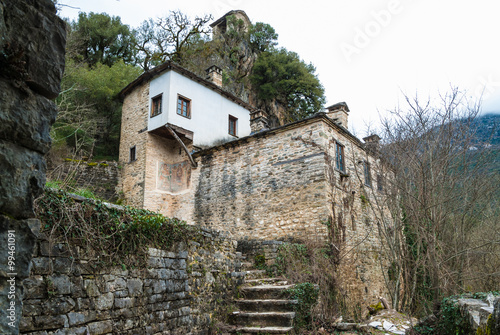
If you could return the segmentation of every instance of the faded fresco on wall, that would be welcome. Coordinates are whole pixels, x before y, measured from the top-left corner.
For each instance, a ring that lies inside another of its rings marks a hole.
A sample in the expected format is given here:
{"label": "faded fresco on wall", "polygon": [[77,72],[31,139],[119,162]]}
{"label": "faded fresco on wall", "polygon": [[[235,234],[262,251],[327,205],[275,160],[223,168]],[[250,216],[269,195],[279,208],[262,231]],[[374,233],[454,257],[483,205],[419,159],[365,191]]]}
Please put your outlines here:
{"label": "faded fresco on wall", "polygon": [[168,164],[161,162],[158,163],[158,167],[157,188],[162,191],[165,191],[174,193],[182,191],[189,188],[190,183],[191,169],[191,164],[187,161],[173,164]]}

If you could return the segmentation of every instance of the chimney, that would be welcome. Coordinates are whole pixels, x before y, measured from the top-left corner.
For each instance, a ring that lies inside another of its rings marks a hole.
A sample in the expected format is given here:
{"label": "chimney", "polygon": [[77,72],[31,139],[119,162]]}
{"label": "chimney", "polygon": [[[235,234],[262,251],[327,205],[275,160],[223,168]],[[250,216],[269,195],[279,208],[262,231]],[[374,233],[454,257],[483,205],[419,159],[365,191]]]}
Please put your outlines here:
{"label": "chimney", "polygon": [[267,113],[262,110],[259,109],[252,112],[251,112],[250,116],[250,120],[251,134],[257,133],[268,129],[268,122]]}
{"label": "chimney", "polygon": [[365,141],[365,146],[367,150],[373,152],[377,152],[379,148],[379,143],[381,139],[378,135],[374,134],[367,137],[363,138],[364,143]]}
{"label": "chimney", "polygon": [[326,108],[328,111],[326,113],[329,118],[330,118],[339,125],[346,129],[348,129],[348,117],[349,109],[346,103],[344,102],[340,102],[338,103]]}
{"label": "chimney", "polygon": [[215,65],[213,65],[211,66],[205,70],[207,74],[206,80],[213,82],[215,84],[219,87],[222,87],[222,69]]}

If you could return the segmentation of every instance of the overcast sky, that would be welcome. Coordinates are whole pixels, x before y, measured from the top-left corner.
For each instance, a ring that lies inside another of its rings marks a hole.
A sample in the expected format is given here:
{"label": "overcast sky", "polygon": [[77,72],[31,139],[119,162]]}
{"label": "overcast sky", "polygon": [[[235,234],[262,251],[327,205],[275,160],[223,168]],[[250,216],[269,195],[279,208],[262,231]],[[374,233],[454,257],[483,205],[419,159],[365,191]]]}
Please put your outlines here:
{"label": "overcast sky", "polygon": [[245,0],[60,0],[60,3],[79,8],[63,7],[60,16],[75,19],[79,12],[105,12],[112,16],[120,16],[123,23],[135,28],[144,20],[168,14],[169,10],[180,10],[191,17],[212,14],[215,20],[234,8],[244,10],[252,22],[264,22],[274,27],[279,36],[279,45],[298,53],[303,60],[316,66],[318,76],[325,88],[327,106],[343,101],[348,104],[350,111],[350,128],[359,136],[365,136],[367,124],[376,124],[379,114],[393,108],[401,102],[402,92],[412,96],[426,97],[446,92],[451,85],[466,90],[471,98],[483,97],[483,112],[500,112],[500,2],[495,0],[355,0],[305,1]]}

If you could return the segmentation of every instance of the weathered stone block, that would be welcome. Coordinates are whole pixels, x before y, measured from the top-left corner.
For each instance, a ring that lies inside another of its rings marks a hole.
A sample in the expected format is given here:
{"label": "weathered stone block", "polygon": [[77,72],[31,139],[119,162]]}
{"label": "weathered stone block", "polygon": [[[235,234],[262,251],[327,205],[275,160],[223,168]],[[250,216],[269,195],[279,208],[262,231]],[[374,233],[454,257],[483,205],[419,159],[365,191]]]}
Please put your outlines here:
{"label": "weathered stone block", "polygon": [[68,327],[67,318],[67,317],[63,315],[59,315],[55,316],[46,315],[44,316],[40,316],[34,317],[34,325],[35,329],[41,329],[39,330],[48,329],[56,329],[61,328]]}
{"label": "weathered stone block", "polygon": [[95,335],[102,334],[110,333],[114,330],[113,329],[112,321],[99,321],[101,322],[97,322],[89,323],[87,327],[88,327],[90,333],[93,334],[97,334]]}
{"label": "weathered stone block", "polygon": [[69,326],[72,326],[84,324],[86,321],[85,315],[83,313],[79,313],[71,312],[67,314],[68,318]]}
{"label": "weathered stone block", "polygon": [[148,248],[148,255],[152,257],[166,257],[167,253],[166,251],[154,248]]}
{"label": "weathered stone block", "polygon": [[[36,330],[35,329],[33,318],[28,316],[24,316],[20,318],[19,326],[19,330],[23,332],[32,331]],[[4,333],[7,334],[9,333]],[[15,333],[10,333],[13,334]]]}
{"label": "weathered stone block", "polygon": [[72,310],[73,310],[76,305],[76,302],[70,297],[55,297],[50,299],[44,303],[45,310],[46,312],[50,312],[52,314],[65,314]]}
{"label": "weathered stone block", "polygon": [[156,294],[165,292],[167,289],[167,284],[165,280],[156,280],[153,284],[153,292]]}
{"label": "weathered stone block", "polygon": [[123,297],[127,297],[129,295],[127,290],[124,290],[120,291],[115,291],[114,294],[115,298],[117,297],[119,298]]}
{"label": "weathered stone block", "polygon": [[155,268],[160,268],[164,267],[164,265],[163,258],[159,257],[149,257],[148,260],[148,267]]}
{"label": "weathered stone block", "polygon": [[134,299],[129,297],[124,297],[126,298],[115,298],[114,300],[115,308],[121,309],[124,308],[129,308],[133,306],[134,304]]}
{"label": "weathered stone block", "polygon": [[32,263],[32,269],[31,273],[43,275],[44,274],[49,274],[51,273],[52,265],[52,260],[48,257],[40,257],[36,258],[33,258]]}
{"label": "weathered stone block", "polygon": [[56,257],[70,257],[72,256],[72,252],[69,247],[66,243],[54,243],[52,244],[48,242],[50,241],[42,241],[42,243],[40,243],[40,251],[41,255],[45,256]]}
{"label": "weathered stone block", "polygon": [[26,299],[42,299],[47,297],[47,289],[48,291],[47,283],[42,276],[31,276],[30,278],[23,280],[23,284],[25,291],[25,295],[24,295]]}
{"label": "weathered stone block", "polygon": [[59,273],[68,274],[72,273],[74,268],[74,262],[72,259],[68,258],[60,257],[56,257],[53,261],[53,268],[55,273]]}
{"label": "weathered stone block", "polygon": [[55,275],[48,277],[51,282],[57,293],[62,294],[70,294],[71,292],[71,282],[68,276],[66,275]]}
{"label": "weathered stone block", "polygon": [[110,309],[113,305],[114,300],[114,296],[113,293],[109,292],[109,293],[102,294],[96,297],[95,304],[96,309],[100,311]]}
{"label": "weathered stone block", "polygon": [[91,300],[88,298],[77,298],[76,303],[77,301],[77,310],[81,311],[84,310],[89,309],[91,306]]}
{"label": "weathered stone block", "polygon": [[95,282],[95,280],[91,279],[85,279],[84,282],[84,288],[87,293],[87,295],[91,297],[95,297],[99,295],[100,293],[98,288]]}
{"label": "weathered stone block", "polygon": [[137,296],[142,295],[143,291],[143,282],[139,279],[131,279],[127,281],[127,288],[130,296]]}

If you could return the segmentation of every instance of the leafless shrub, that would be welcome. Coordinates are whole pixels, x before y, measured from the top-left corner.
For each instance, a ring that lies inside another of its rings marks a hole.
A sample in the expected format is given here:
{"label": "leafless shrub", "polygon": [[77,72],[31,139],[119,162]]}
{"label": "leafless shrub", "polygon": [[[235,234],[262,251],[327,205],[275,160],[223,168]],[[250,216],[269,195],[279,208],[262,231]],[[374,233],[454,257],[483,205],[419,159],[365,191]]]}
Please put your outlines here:
{"label": "leafless shrub", "polygon": [[442,296],[469,291],[498,289],[500,261],[500,239],[498,213],[498,170],[491,167],[490,150],[470,150],[476,142],[473,125],[481,106],[466,100],[466,95],[454,88],[449,92],[435,101],[406,97],[407,109],[399,108],[392,111],[391,117],[383,120],[384,136],[386,143],[381,152],[383,159],[390,164],[394,178],[387,178],[389,201],[392,216],[390,220],[379,219],[380,234],[385,240],[385,246],[391,258],[391,278],[387,278],[393,297],[393,305],[417,313],[428,312]]}

